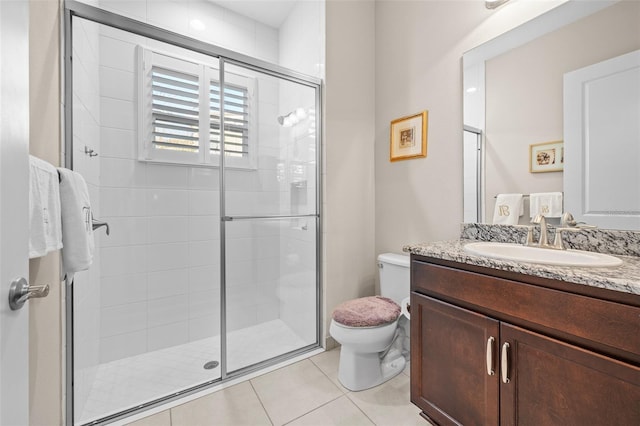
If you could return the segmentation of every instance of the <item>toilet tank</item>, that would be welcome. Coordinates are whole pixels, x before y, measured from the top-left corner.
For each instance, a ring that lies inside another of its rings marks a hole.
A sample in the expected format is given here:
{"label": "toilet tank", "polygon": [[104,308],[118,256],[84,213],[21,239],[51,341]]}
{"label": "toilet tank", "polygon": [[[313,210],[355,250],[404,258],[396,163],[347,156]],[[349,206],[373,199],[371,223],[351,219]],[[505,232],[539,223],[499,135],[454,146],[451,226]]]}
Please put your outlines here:
{"label": "toilet tank", "polygon": [[385,253],[379,255],[377,259],[378,263],[380,283],[380,294],[393,300],[399,304],[410,295],[410,256],[393,253]]}

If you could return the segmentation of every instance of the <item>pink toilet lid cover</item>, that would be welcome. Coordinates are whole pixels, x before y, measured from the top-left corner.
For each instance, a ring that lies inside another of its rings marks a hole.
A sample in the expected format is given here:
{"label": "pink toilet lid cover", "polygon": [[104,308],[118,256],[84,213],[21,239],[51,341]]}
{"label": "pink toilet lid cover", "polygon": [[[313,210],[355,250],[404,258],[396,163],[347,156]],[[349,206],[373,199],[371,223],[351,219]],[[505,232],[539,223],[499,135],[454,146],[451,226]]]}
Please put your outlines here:
{"label": "pink toilet lid cover", "polygon": [[370,296],[347,301],[336,307],[332,315],[333,320],[348,327],[371,327],[378,326],[394,322],[399,316],[401,312],[400,306],[395,302],[388,298],[380,296]]}

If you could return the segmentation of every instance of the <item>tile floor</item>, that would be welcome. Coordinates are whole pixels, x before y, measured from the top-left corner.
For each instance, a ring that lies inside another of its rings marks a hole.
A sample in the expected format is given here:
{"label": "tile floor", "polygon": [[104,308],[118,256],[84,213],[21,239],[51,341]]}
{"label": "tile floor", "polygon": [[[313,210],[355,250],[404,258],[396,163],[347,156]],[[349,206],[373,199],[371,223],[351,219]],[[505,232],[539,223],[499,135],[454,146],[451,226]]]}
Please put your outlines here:
{"label": "tile floor", "polygon": [[360,392],[350,392],[339,383],[337,377],[339,349],[334,349],[282,368],[152,416],[134,422],[129,426],[162,426],[247,425],[253,426],[266,425],[310,425],[327,426],[338,425],[351,426],[368,425],[411,426],[430,426],[427,422],[419,416],[419,409],[410,403],[409,374],[408,368],[402,373],[380,386]]}

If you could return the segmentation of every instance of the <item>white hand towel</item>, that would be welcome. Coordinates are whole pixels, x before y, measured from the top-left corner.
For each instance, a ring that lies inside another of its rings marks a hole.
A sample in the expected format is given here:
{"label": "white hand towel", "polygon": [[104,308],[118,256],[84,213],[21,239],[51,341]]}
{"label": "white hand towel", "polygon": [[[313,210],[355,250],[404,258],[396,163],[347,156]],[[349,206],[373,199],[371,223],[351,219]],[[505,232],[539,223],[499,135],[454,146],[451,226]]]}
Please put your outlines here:
{"label": "white hand towel", "polygon": [[523,194],[498,194],[497,197],[494,211],[493,224],[503,224],[514,225],[518,224],[519,218],[523,213]]}
{"label": "white hand towel", "polygon": [[91,208],[88,189],[86,183],[80,174],[69,169],[59,168],[60,178],[60,193],[62,217],[62,239],[64,246],[62,253],[64,273],[69,274],[88,269],[93,261],[94,243],[92,224]]}
{"label": "white hand towel", "polygon": [[539,214],[543,215],[543,216],[552,218],[561,217],[563,212],[563,196],[562,192],[549,192],[547,193],[534,193],[530,194],[530,216],[532,218]]}
{"label": "white hand towel", "polygon": [[29,258],[41,257],[52,251],[62,249],[61,213],[58,174],[54,166],[34,156],[29,156],[30,172],[29,213],[30,224],[29,245]]}

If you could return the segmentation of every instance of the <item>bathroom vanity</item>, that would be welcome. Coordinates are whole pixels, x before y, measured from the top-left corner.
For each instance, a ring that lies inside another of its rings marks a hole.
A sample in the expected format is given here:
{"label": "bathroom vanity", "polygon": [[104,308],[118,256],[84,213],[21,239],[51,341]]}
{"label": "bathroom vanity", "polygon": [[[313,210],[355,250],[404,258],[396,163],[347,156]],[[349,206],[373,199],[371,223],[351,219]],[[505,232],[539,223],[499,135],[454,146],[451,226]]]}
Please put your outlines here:
{"label": "bathroom vanity", "polygon": [[623,264],[615,268],[576,268],[528,264],[490,259],[469,255],[462,250],[467,240],[411,245],[404,248],[411,253],[411,401],[422,409],[424,418],[438,425],[587,425],[640,425],[640,257],[622,256]]}

